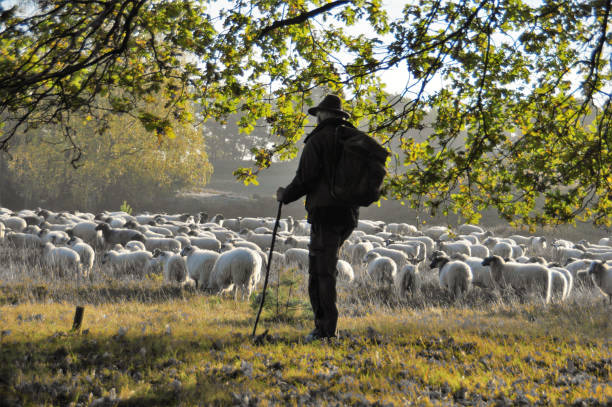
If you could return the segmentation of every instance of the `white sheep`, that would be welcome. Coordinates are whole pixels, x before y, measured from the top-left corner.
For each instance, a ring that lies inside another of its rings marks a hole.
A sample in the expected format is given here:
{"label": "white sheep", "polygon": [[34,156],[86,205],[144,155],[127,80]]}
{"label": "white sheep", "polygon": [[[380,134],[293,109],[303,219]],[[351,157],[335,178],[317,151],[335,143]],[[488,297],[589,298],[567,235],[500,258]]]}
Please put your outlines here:
{"label": "white sheep", "polygon": [[476,233],[482,234],[485,233],[484,229],[481,227],[476,225],[470,224],[462,224],[457,228],[458,234],[462,235],[466,235]]}
{"label": "white sheep", "polygon": [[43,243],[52,242],[50,243],[64,245],[70,240],[70,236],[66,232],[58,231],[51,231],[47,229],[42,229],[38,235]]}
{"label": "white sheep", "polygon": [[214,237],[189,237],[190,242],[190,246],[193,246],[205,250],[210,250],[218,252],[221,250],[221,242],[213,236]]}
{"label": "white sheep", "polygon": [[19,248],[23,249],[28,248],[36,248],[41,246],[41,239],[36,235],[24,233],[10,232],[5,233],[5,241],[15,248]]}
{"label": "white sheep", "polygon": [[66,247],[56,247],[52,242],[47,242],[42,247],[42,260],[44,265],[53,271],[57,271],[60,276],[62,275],[64,270],[68,270],[73,272],[75,276],[80,276],[82,271],[81,260],[79,254],[70,248]]}
{"label": "white sheep", "polygon": [[392,287],[395,282],[397,271],[397,266],[395,262],[391,257],[383,256],[378,252],[370,251],[365,256],[364,260],[368,263],[366,274],[374,283],[384,287]]}
{"label": "white sheep", "polygon": [[186,284],[190,282],[191,280],[188,275],[185,259],[181,255],[171,251],[162,251],[156,250],[154,257],[158,258],[163,265],[163,280],[166,282],[173,283]]}
{"label": "white sheep", "polygon": [[261,257],[254,251],[247,248],[236,248],[220,254],[215,263],[211,272],[209,282],[209,287],[222,293],[234,289],[234,297],[236,300],[240,290],[242,299],[249,298],[256,282],[257,275],[261,269]]}
{"label": "white sheep", "polygon": [[603,237],[605,238],[601,238],[598,242],[599,245],[612,247],[612,237]]}
{"label": "white sheep", "polygon": [[389,223],[386,228],[389,232],[400,235],[407,235],[409,236],[419,234],[418,230],[416,226],[404,223]]}
{"label": "white sheep", "polygon": [[511,258],[512,256],[512,245],[506,242],[498,242],[492,247],[491,251],[491,255],[495,255],[500,257],[504,259]]}
{"label": "white sheep", "polygon": [[95,257],[95,253],[92,247],[81,239],[77,237],[72,237],[68,242],[68,246],[72,249],[79,254],[82,266],[82,270],[84,275],[88,275],[93,268]]}
{"label": "white sheep", "polygon": [[[379,254],[382,256],[392,258],[398,268],[401,268],[407,264],[410,264],[410,260],[408,256],[402,251],[393,249],[389,249],[384,247],[376,247],[371,250],[368,253],[374,252]],[[365,258],[363,262],[368,262]]]}
{"label": "white sheep", "polygon": [[469,266],[472,273],[472,285],[477,286],[481,288],[486,288],[491,289],[495,287],[495,284],[489,267],[482,265],[483,258],[472,256],[466,256],[462,254],[453,256],[453,259],[461,261],[465,263]]}
{"label": "white sheep", "polygon": [[455,241],[453,242],[442,242],[439,246],[441,251],[445,252],[449,258],[453,256],[453,255],[461,253],[467,256],[471,256],[471,243],[467,241]]}
{"label": "white sheep", "polygon": [[301,272],[307,272],[309,268],[309,251],[305,249],[297,248],[292,248],[284,251],[284,261],[286,267],[296,267]]}
{"label": "white sheep", "polygon": [[503,258],[495,255],[484,259],[481,265],[490,267],[493,278],[496,283],[502,287],[509,285],[516,289],[525,289],[529,291],[536,291],[539,289],[544,289],[543,296],[546,303],[550,303],[552,288],[552,277],[551,270],[545,266],[540,264],[526,264],[510,262],[506,263]]}
{"label": "white sheep", "polygon": [[114,271],[123,274],[131,274],[142,275],[150,271],[152,267],[150,265],[153,256],[150,252],[146,251],[122,252],[118,252],[114,250],[109,250],[102,255],[100,261],[101,265],[107,265]]}
{"label": "white sheep", "polygon": [[424,235],[429,237],[434,240],[439,240],[442,235],[446,233],[450,233],[451,231],[448,227],[444,226],[432,226],[427,228],[422,231]]}
{"label": "white sheep", "polygon": [[339,259],[337,262],[336,268],[337,274],[339,279],[349,281],[349,282],[353,281],[355,277],[353,268],[352,267],[349,262]]}
{"label": "white sheep", "polygon": [[421,248],[422,242],[406,242],[404,243],[393,243],[386,246],[389,249],[399,250],[405,253],[408,257],[412,259],[416,259],[424,256],[424,252],[421,252]]}
{"label": "white sheep", "polygon": [[600,261],[594,261],[589,268],[588,273],[590,275],[597,286],[603,294],[608,296],[610,305],[612,302],[612,267],[611,267]]}
{"label": "white sheep", "polygon": [[400,295],[406,295],[409,293],[413,294],[417,292],[420,285],[418,267],[412,264],[407,264],[399,270],[396,274],[395,280],[394,282],[397,290]]}
{"label": "white sheep", "polygon": [[23,232],[27,226],[27,222],[24,219],[17,216],[8,216],[0,218],[0,221],[9,229],[14,232]]}
{"label": "white sheep", "polygon": [[145,247],[144,243],[143,243],[139,241],[128,241],[130,242],[126,243],[125,248],[126,250],[134,252],[135,251],[146,251],[146,247]]}
{"label": "white sheep", "polygon": [[66,231],[68,235],[80,238],[89,245],[93,247],[99,247],[102,240],[101,233],[96,229],[97,225],[95,222],[84,221],[86,222],[80,222],[76,224]]}
{"label": "white sheep", "polygon": [[569,283],[565,274],[555,267],[549,267],[551,272],[552,282],[552,295],[559,293],[562,301],[566,300],[569,294]]}
{"label": "white sheep", "polygon": [[481,244],[472,244],[470,247],[471,256],[474,257],[484,258],[490,256],[490,253],[489,248]]}
{"label": "white sheep", "polygon": [[186,266],[189,277],[196,282],[196,288],[200,288],[204,289],[208,288],[210,278],[210,274],[216,261],[219,256],[219,253],[214,251],[201,249],[191,246],[187,246],[182,249],[181,255],[186,257]]}
{"label": "white sheep", "polygon": [[181,251],[181,242],[174,238],[147,238],[144,242],[145,248],[152,253],[155,249],[159,249],[161,251],[169,251],[177,253]]}
{"label": "white sheep", "polygon": [[470,267],[465,263],[459,260],[452,260],[446,256],[436,256],[430,264],[430,269],[438,268],[439,272],[439,278],[440,286],[454,295],[455,298],[459,298],[463,294],[467,293],[471,285],[473,277]]}

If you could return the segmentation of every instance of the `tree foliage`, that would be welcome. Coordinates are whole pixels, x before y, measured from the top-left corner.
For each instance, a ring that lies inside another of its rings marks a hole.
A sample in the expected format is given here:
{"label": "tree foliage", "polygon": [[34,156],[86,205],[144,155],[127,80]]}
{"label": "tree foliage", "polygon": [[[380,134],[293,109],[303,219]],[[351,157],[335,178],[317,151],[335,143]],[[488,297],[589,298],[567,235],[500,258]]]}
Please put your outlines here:
{"label": "tree foliage", "polygon": [[[177,191],[202,187],[208,182],[212,173],[200,132],[192,126],[171,122],[173,135],[160,141],[152,136],[139,119],[128,115],[113,114],[109,117],[101,134],[96,134],[98,130],[91,116],[79,117],[75,116],[64,126],[43,126],[35,134],[29,135],[18,141],[13,151],[14,158],[8,162],[8,177],[16,184],[27,202],[44,202],[62,207],[67,205],[84,210],[99,210],[118,207],[127,203],[141,208],[153,205],[159,200],[172,197]],[[163,116],[164,112],[154,100],[143,106],[141,111],[150,115]],[[70,162],[74,154],[80,154],[77,171],[73,169]],[[66,128],[70,132],[71,142],[66,139]],[[76,152],[71,143],[80,146]]]}
{"label": "tree foliage", "polygon": [[[612,219],[610,103],[610,0],[531,1],[513,0],[429,0],[406,2],[400,15],[388,15],[379,0],[287,0],[229,1],[111,0],[91,2],[60,0],[39,0],[35,12],[3,11],[0,17],[0,112],[10,119],[0,139],[0,147],[7,149],[14,136],[42,122],[61,122],[67,115],[85,112],[97,118],[101,111],[130,112],[161,138],[172,128],[166,119],[138,114],[138,100],[153,92],[163,92],[177,121],[188,121],[185,111],[189,98],[201,104],[203,119],[224,119],[230,114],[241,113],[240,128],[247,133],[263,118],[278,138],[272,146],[259,145],[256,166],[270,166],[273,157],[287,159],[296,155],[295,143],[302,137],[307,107],[313,106],[312,89],[321,88],[344,95],[353,119],[385,143],[393,137],[403,150],[394,158],[400,168],[390,168],[386,196],[406,200],[414,205],[426,204],[433,211],[459,211],[469,220],[476,221],[480,210],[493,206],[509,221],[534,225],[587,219],[609,225]],[[404,71],[405,89],[399,96],[387,95],[378,73],[397,67]],[[421,143],[407,136],[414,130],[427,132],[427,139]],[[248,182],[257,172],[242,168],[236,173]],[[424,121],[434,111],[435,121]],[[97,106],[101,97],[109,103]]]}

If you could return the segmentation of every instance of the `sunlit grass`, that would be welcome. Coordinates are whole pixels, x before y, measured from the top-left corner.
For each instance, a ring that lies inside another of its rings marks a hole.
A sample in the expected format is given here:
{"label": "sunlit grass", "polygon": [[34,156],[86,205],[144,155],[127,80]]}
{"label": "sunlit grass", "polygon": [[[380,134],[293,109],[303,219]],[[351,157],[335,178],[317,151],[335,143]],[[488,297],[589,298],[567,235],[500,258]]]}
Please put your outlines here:
{"label": "sunlit grass", "polygon": [[[9,405],[87,405],[104,399],[118,405],[221,405],[250,404],[269,405],[390,403],[394,405],[489,404],[570,404],[582,400],[588,405],[605,405],[612,402],[612,324],[609,308],[593,290],[579,291],[569,302],[544,305],[540,299],[518,300],[475,291],[456,303],[435,285],[435,276],[426,276],[421,294],[406,298],[390,297],[381,302],[382,290],[339,283],[340,337],[330,342],[303,344],[303,337],[312,329],[312,316],[305,291],[305,278],[292,270],[284,270],[279,284],[273,278],[258,333],[269,332],[256,343],[250,337],[259,296],[255,293],[249,302],[239,302],[189,289],[164,285],[157,276],[141,279],[98,274],[78,285],[68,279],[50,280],[39,269],[11,261],[0,273],[0,399]],[[79,332],[70,332],[76,304],[85,305],[84,324]]]}

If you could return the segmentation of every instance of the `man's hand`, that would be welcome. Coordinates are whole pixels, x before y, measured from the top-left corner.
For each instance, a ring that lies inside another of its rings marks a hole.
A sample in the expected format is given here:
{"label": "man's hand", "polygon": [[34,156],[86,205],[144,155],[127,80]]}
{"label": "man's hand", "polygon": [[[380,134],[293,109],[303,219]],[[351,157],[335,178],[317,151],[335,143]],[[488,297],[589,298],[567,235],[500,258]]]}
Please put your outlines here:
{"label": "man's hand", "polygon": [[283,198],[285,190],[285,188],[281,187],[280,186],[277,190],[276,194],[276,198],[278,202],[283,202]]}

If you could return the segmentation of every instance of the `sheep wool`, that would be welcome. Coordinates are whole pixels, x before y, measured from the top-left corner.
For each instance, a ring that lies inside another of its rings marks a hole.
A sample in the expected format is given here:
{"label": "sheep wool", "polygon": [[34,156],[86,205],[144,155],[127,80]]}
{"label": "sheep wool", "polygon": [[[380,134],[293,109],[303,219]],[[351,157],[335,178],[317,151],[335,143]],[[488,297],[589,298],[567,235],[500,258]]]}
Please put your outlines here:
{"label": "sheep wool", "polygon": [[608,296],[610,305],[612,302],[612,267],[611,267],[600,261],[594,261],[589,268],[588,273],[590,275],[597,286],[603,294]]}
{"label": "sheep wool", "polygon": [[501,257],[493,255],[484,259],[481,265],[490,267],[493,278],[496,283],[502,287],[509,285],[516,289],[521,288],[534,292],[543,289],[542,293],[546,303],[550,302],[552,290],[552,277],[551,270],[545,266],[540,264],[527,264],[510,262],[506,263]]}
{"label": "sheep wool", "polygon": [[240,290],[242,299],[249,299],[256,282],[257,273],[261,268],[261,257],[254,251],[247,248],[238,247],[223,253],[217,258],[210,275],[209,287],[221,293],[234,289],[234,297],[236,300]]}
{"label": "sheep wool", "polygon": [[452,260],[448,257],[444,256],[439,256],[434,259],[430,265],[430,268],[438,268],[439,272],[439,278],[440,286],[451,293],[457,298],[469,290],[472,282],[473,277],[470,267],[464,262],[457,260]]}

